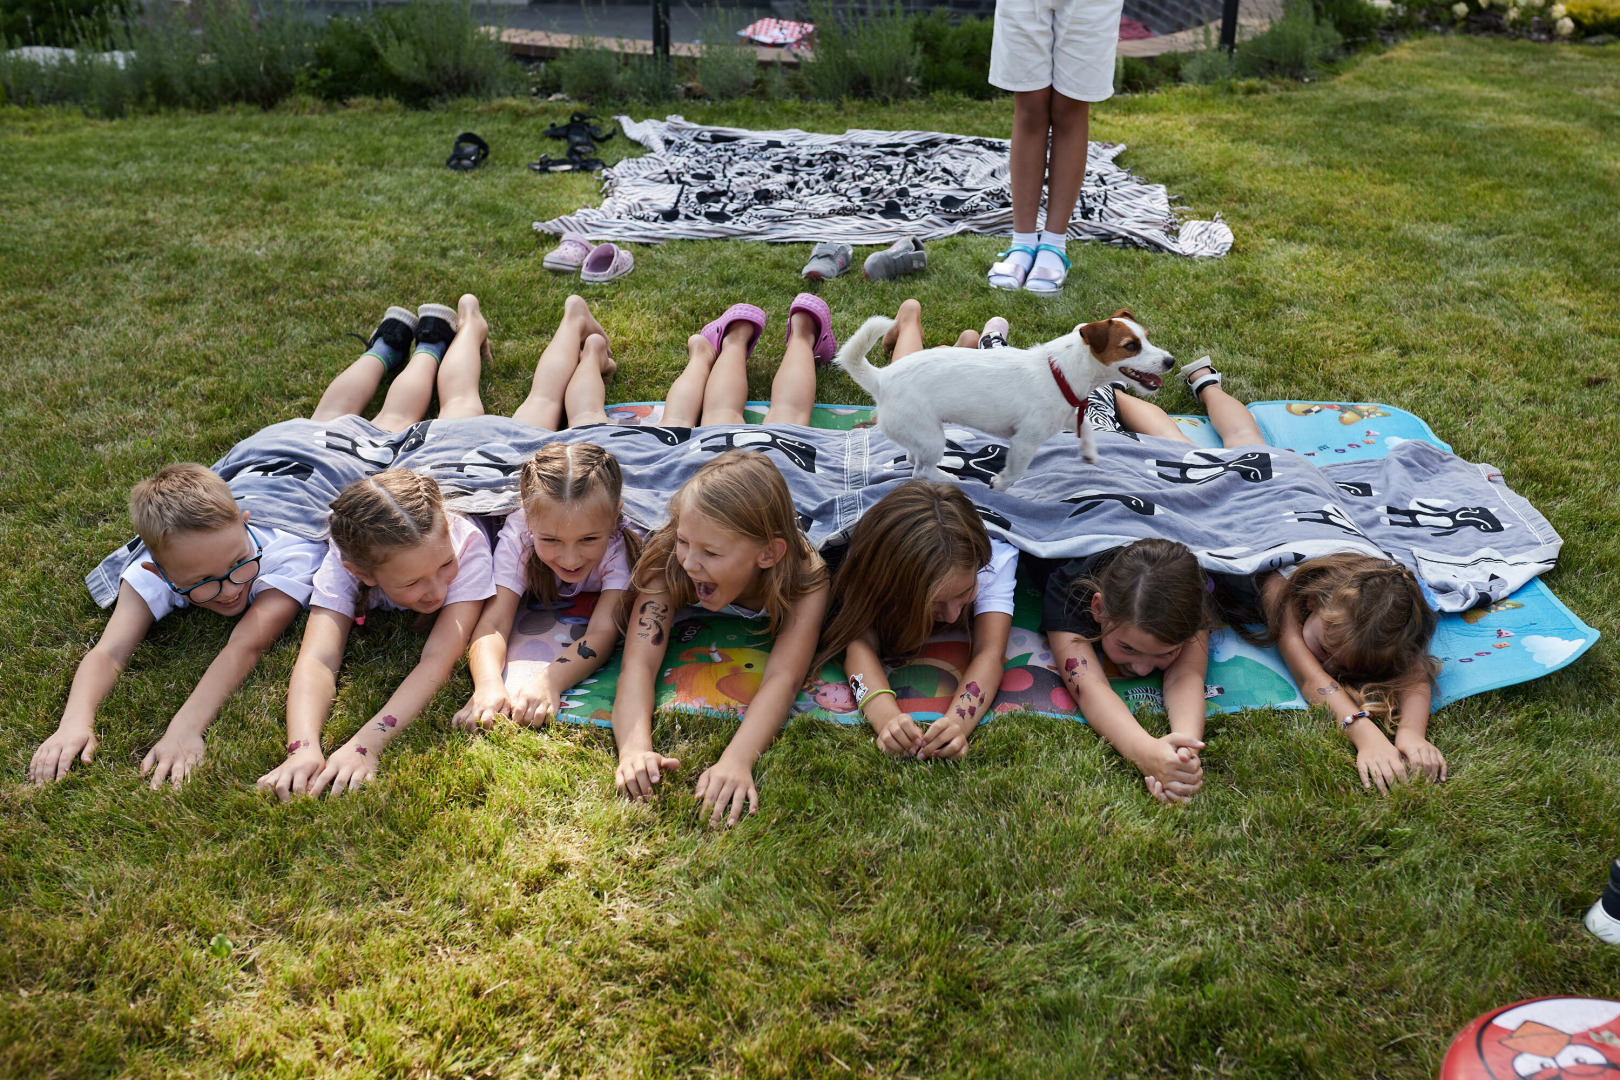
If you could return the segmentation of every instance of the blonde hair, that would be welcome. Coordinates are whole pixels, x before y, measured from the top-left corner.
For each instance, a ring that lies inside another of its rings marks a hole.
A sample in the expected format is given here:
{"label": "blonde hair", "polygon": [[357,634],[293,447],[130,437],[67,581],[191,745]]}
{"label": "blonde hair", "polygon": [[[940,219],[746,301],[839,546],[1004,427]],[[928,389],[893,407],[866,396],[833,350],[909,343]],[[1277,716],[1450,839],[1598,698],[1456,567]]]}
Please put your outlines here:
{"label": "blonde hair", "polygon": [[676,532],[682,512],[699,512],[721,528],[763,545],[781,538],[786,544],[785,554],[771,566],[755,573],[763,576],[764,610],[769,619],[767,632],[775,634],[797,601],[827,580],[824,564],[800,529],[788,488],[778,469],[759,451],[727,451],[701,467],[669,501],[669,522],[649,539],[634,571],[633,586],[645,592],[661,578],[674,611],[690,607],[696,600],[696,588],[676,556]]}
{"label": "blonde hair", "polygon": [[[975,575],[992,560],[990,538],[973,504],[961,490],[949,483],[915,480],[900,485],[864,514],[851,531],[847,553],[832,580],[829,611],[812,671],[841,654],[850,643],[870,628],[878,637],[880,655],[886,660],[905,660],[915,655],[937,629],[930,610],[948,576],[965,571]],[[965,606],[957,622],[972,627],[969,609]]]}
{"label": "blonde hair", "polygon": [[1432,681],[1440,665],[1427,651],[1437,625],[1437,615],[1424,598],[1412,571],[1390,560],[1349,552],[1307,560],[1286,580],[1281,602],[1268,611],[1268,628],[1273,638],[1279,631],[1284,611],[1291,608],[1301,625],[1314,613],[1321,617],[1324,645],[1332,649],[1343,671],[1330,673],[1355,687],[1366,700],[1365,708],[1389,722],[1396,721],[1400,695]]}
{"label": "blonde hair", "polygon": [[216,531],[241,522],[241,512],[226,482],[217,474],[199,464],[179,463],[166,466],[149,478],[134,485],[129,495],[129,513],[136,532],[150,551],[176,533]]}
{"label": "blonde hair", "polygon": [[[622,491],[622,472],[616,457],[592,443],[567,444],[554,442],[544,446],[524,464],[520,476],[521,501],[527,522],[550,507],[575,504],[600,497],[617,517]],[[557,575],[539,556],[532,545],[524,564],[525,583],[529,591],[548,606],[558,599]],[[616,520],[613,529],[622,535],[629,561],[633,564],[641,552],[641,538]]]}
{"label": "blonde hair", "polygon": [[[390,469],[349,484],[332,502],[329,530],[343,560],[370,571],[396,551],[413,548],[437,535],[447,525],[441,490],[435,480],[406,469]],[[355,617],[360,617],[367,608],[371,587],[363,582],[356,598]]]}

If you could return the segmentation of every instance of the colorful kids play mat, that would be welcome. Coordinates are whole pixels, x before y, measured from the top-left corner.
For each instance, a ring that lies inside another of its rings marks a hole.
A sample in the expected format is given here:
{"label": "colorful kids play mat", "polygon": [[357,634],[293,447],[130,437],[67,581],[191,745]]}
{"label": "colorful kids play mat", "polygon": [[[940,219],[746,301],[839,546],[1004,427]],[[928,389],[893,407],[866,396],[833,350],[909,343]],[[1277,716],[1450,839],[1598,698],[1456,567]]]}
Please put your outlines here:
{"label": "colorful kids play mat", "polygon": [[[1579,619],[1538,579],[1491,606],[1442,616],[1430,651],[1442,661],[1435,707],[1478,693],[1534,679],[1572,663],[1596,641],[1599,633]],[[677,621],[657,689],[660,708],[740,716],[760,684],[770,643],[747,621],[703,613]],[[1250,406],[1268,445],[1295,450],[1317,464],[1380,457],[1402,441],[1419,440],[1450,450],[1418,416],[1385,405],[1275,401]],[[1041,594],[1021,571],[1015,615],[994,715],[1018,710],[1082,720],[1056,669],[1039,624]],[[1276,649],[1255,647],[1226,627],[1212,634],[1206,696],[1211,714],[1256,707],[1306,708]],[[531,678],[584,631],[597,597],[586,594],[553,610],[531,601],[519,612],[510,645],[506,682],[514,688]],[[949,705],[970,653],[965,635],[956,631],[932,639],[914,661],[889,673],[902,707],[920,721],[937,719]],[[811,677],[794,708],[845,723],[860,723],[852,692],[839,665],[830,663]],[[619,667],[618,657],[565,696],[561,717],[572,722],[608,725]],[[1123,677],[1105,660],[1114,688],[1130,706],[1163,709],[1159,677]],[[816,406],[811,426],[841,430],[872,423],[870,406]],[[618,424],[656,425],[661,418],[661,402],[610,407],[610,419]],[[1200,446],[1219,447],[1219,439],[1203,417],[1176,417],[1184,433]],[[749,403],[748,420],[762,421],[767,403]]]}

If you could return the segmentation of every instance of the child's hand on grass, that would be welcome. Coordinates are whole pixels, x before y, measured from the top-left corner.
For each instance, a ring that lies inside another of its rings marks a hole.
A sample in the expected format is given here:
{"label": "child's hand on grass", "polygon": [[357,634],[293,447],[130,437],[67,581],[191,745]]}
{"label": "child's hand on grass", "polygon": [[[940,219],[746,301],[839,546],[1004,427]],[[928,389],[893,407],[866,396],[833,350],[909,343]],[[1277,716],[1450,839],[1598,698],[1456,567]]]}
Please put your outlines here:
{"label": "child's hand on grass", "polygon": [[538,727],[555,720],[559,706],[559,700],[546,673],[542,673],[525,683],[511,699],[512,719],[525,726]]}
{"label": "child's hand on grass", "polygon": [[1202,788],[1201,780],[1195,784],[1186,784],[1178,781],[1162,782],[1156,776],[1144,774],[1144,783],[1151,796],[1162,805],[1174,805],[1189,802],[1194,794]]}
{"label": "child's hand on grass", "polygon": [[677,769],[681,766],[678,759],[667,757],[653,750],[629,752],[621,757],[616,772],[616,787],[619,792],[634,801],[646,801],[656,793],[656,786],[660,781],[662,772]]}
{"label": "child's hand on grass", "polygon": [[709,819],[709,827],[718,827],[724,818],[726,826],[735,826],[740,819],[746,802],[749,813],[757,813],[758,797],[750,766],[724,755],[700,775],[694,790],[695,797],[702,801],[704,810],[712,809]]}
{"label": "child's hand on grass", "polygon": [[324,769],[326,761],[316,740],[291,744],[287,758],[282,763],[259,779],[256,786],[261,789],[272,791],[285,803],[293,796],[309,794],[311,783]]}
{"label": "child's hand on grass", "polygon": [[346,791],[355,791],[374,778],[378,770],[378,749],[367,745],[357,736],[333,753],[309,788],[309,795],[316,798],[329,787],[331,797],[341,796]]}
{"label": "child's hand on grass", "polygon": [[1178,732],[1171,732],[1162,737],[1151,740],[1134,762],[1142,771],[1150,793],[1161,803],[1185,802],[1202,787],[1203,772],[1199,755],[1205,744],[1195,736]]}
{"label": "child's hand on grass", "polygon": [[958,760],[965,756],[973,723],[964,715],[957,715],[952,713],[932,722],[923,737],[923,743],[916,753],[917,758],[925,760],[932,759]]}
{"label": "child's hand on grass", "polygon": [[925,743],[922,729],[909,713],[901,712],[890,718],[875,725],[877,733],[877,743],[880,749],[891,755],[915,756]]}
{"label": "child's hand on grass", "polygon": [[493,727],[502,718],[515,718],[513,704],[503,683],[497,682],[486,688],[476,688],[466,705],[453,716],[451,723],[457,729],[473,732]]}
{"label": "child's hand on grass", "polygon": [[87,764],[91,762],[99,741],[92,727],[65,724],[39,746],[32,757],[29,768],[29,780],[37,785],[61,779],[68,774],[75,758]]}
{"label": "child's hand on grass", "polygon": [[150,776],[150,788],[157,791],[166,780],[179,788],[205,756],[206,744],[201,734],[192,732],[177,732],[172,727],[143,759],[139,772],[142,777]]}
{"label": "child's hand on grass", "polygon": [[1398,730],[1394,742],[1395,748],[1414,770],[1421,771],[1431,782],[1443,782],[1447,776],[1447,763],[1438,748],[1421,736],[1404,734]]}
{"label": "child's hand on grass", "polygon": [[1357,755],[1357,766],[1364,788],[1370,789],[1376,786],[1380,793],[1387,794],[1390,787],[1406,782],[1408,777],[1401,753],[1386,739],[1380,737],[1376,743],[1359,749]]}

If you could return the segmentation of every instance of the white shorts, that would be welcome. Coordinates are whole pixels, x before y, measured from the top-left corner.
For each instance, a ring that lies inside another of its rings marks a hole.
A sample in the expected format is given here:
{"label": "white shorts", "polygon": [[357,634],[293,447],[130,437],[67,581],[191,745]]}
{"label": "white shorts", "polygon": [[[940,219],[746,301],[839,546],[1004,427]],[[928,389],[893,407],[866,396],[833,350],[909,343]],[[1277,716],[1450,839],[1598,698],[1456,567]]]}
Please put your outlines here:
{"label": "white shorts", "polygon": [[1072,99],[1098,103],[1112,96],[1122,0],[996,0],[989,82],[1000,89],[1017,92],[1038,90],[1050,87]]}

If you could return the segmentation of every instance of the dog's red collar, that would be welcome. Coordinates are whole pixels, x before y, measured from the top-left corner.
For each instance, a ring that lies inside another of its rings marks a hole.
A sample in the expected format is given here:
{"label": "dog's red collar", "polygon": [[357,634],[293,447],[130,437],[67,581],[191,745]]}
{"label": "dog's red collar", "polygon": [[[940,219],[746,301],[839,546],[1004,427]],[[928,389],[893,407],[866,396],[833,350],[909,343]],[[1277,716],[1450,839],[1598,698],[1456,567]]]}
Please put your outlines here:
{"label": "dog's red collar", "polygon": [[1076,407],[1076,433],[1079,437],[1082,433],[1082,426],[1084,422],[1086,406],[1086,399],[1078,397],[1057,365],[1054,358],[1049,355],[1048,360],[1049,369],[1067,404]]}

